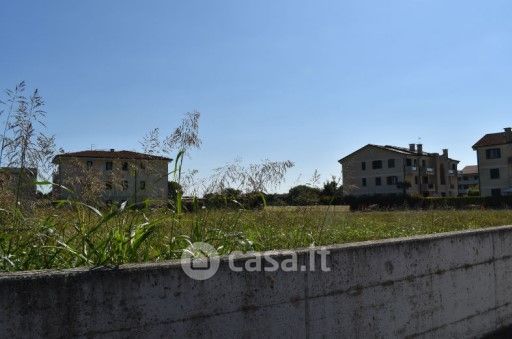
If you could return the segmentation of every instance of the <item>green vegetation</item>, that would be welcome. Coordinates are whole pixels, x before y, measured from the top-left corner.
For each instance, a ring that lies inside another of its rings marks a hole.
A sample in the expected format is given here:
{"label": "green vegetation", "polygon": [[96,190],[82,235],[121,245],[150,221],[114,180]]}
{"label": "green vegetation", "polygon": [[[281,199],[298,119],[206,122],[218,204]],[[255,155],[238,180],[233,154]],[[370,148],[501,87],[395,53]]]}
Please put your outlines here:
{"label": "green vegetation", "polygon": [[28,218],[20,213],[0,209],[0,270],[9,271],[86,266],[113,266],[130,262],[160,261],[179,258],[183,249],[193,242],[200,241],[208,242],[215,246],[222,255],[235,251],[259,251],[302,247],[416,235],[510,224],[512,220],[512,210],[442,210],[375,212],[352,212],[324,211],[307,207],[295,209],[247,210],[198,209],[194,212],[178,214],[167,208],[157,209],[130,209],[124,205],[101,212],[93,207],[77,202],[68,202],[56,207],[36,208]]}

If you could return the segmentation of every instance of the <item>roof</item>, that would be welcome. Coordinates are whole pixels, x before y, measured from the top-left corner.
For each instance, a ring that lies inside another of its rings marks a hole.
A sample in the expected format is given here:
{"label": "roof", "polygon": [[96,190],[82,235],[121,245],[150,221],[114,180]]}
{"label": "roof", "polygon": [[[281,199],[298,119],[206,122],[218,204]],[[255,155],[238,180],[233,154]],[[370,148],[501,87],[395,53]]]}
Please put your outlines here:
{"label": "roof", "polygon": [[60,158],[98,158],[115,159],[148,160],[161,160],[169,161],[173,160],[167,157],[148,154],[130,151],[123,150],[119,151],[109,150],[111,151],[97,150],[88,150],[86,151],[72,152],[59,154],[53,158],[53,162],[55,162]]}
{"label": "roof", "polygon": [[458,173],[463,174],[478,174],[478,166],[476,165],[468,165],[470,166],[466,166]]}
{"label": "roof", "polygon": [[[439,153],[434,153],[424,152],[418,153],[416,149],[416,151],[412,151],[407,148],[389,145],[384,145],[368,144],[339,160],[340,163],[349,157],[362,150],[365,148],[370,147],[378,148],[384,150],[406,155],[417,156],[428,156],[430,157],[439,156]],[[456,162],[460,162],[459,161],[454,159],[448,158],[451,160]]]}
{"label": "roof", "polygon": [[499,133],[494,133],[486,134],[472,146],[474,150],[475,149],[479,147],[483,147],[496,145],[500,145],[510,143],[512,143],[512,134],[509,133],[511,132],[501,132]]}

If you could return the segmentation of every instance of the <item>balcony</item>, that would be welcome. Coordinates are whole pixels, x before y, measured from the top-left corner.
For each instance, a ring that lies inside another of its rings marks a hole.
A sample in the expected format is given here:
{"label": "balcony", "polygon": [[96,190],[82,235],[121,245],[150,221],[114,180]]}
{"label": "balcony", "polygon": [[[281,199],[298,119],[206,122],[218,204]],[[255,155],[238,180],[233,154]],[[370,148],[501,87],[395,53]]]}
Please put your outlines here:
{"label": "balcony", "polygon": [[406,166],[405,170],[406,170],[407,173],[416,173],[417,171],[417,167],[415,166]]}
{"label": "balcony", "polygon": [[428,168],[425,168],[425,173],[428,175],[434,175],[435,173],[434,169],[430,167],[426,167]]}

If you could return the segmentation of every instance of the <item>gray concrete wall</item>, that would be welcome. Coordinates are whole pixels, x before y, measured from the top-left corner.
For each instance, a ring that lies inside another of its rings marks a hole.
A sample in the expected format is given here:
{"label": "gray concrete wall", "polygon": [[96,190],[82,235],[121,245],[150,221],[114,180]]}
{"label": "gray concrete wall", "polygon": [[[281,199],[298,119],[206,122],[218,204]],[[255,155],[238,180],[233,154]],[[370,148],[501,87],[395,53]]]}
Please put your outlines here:
{"label": "gray concrete wall", "polygon": [[[335,246],[329,248],[328,264],[332,272],[264,272],[230,272],[226,261],[221,262],[220,269],[214,277],[205,281],[196,281],[186,277],[178,263],[127,265],[117,269],[24,272],[0,275],[0,337],[70,336],[95,337],[122,337],[133,336],[156,337],[182,336],[195,337],[266,337],[270,336],[299,337],[339,336],[348,337],[473,337],[485,334],[512,323],[512,226],[482,230]],[[300,263],[309,264],[309,251],[298,251]],[[275,253],[277,261],[288,257],[284,252]],[[239,266],[251,256],[237,258]]]}

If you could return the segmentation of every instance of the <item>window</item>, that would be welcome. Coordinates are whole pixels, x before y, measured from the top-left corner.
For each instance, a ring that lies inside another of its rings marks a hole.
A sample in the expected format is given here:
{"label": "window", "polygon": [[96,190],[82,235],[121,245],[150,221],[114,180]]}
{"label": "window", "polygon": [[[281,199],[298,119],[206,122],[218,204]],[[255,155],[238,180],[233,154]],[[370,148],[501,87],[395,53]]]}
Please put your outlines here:
{"label": "window", "polygon": [[497,197],[495,196],[501,196],[501,189],[497,188],[493,189],[491,189],[491,196]]}
{"label": "window", "polygon": [[440,184],[442,185],[446,185],[446,177],[444,164],[441,163],[440,166]]}
{"label": "window", "polygon": [[141,169],[145,169],[146,167],[145,163],[143,162],[141,162],[140,167]]}
{"label": "window", "polygon": [[406,160],[406,166],[410,166],[408,167],[412,166],[412,159],[408,158]]}
{"label": "window", "polygon": [[468,181],[468,177],[467,176],[463,176],[462,180],[464,181]]}
{"label": "window", "polygon": [[113,166],[113,165],[112,161],[107,161],[105,165],[105,168],[108,172],[108,170],[112,170]]}
{"label": "window", "polygon": [[395,176],[388,176],[386,179],[387,185],[396,185],[398,181],[398,178]]}
{"label": "window", "polygon": [[93,164],[93,161],[88,160],[86,164],[87,168],[88,169],[92,168]]}
{"label": "window", "polygon": [[122,186],[123,190],[124,191],[128,190],[128,182],[129,181],[125,180],[122,182]]}
{"label": "window", "polygon": [[499,169],[497,168],[492,168],[494,169],[490,169],[490,178],[493,179],[499,179],[500,177]]}
{"label": "window", "polygon": [[426,162],[423,158],[422,163],[422,167],[426,167]]}
{"label": "window", "polygon": [[362,185],[363,187],[367,186],[367,179],[366,178],[362,178]]}
{"label": "window", "polygon": [[455,171],[457,170],[457,165],[458,164],[454,163],[452,165],[452,170]]}
{"label": "window", "polygon": [[377,186],[381,186],[382,182],[380,177],[376,177],[375,180],[375,185]]}
{"label": "window", "polygon": [[376,161],[372,161],[372,168],[375,169],[381,169],[382,167],[382,161],[380,160],[374,160]]}
{"label": "window", "polygon": [[478,176],[474,176],[474,180],[478,180]]}
{"label": "window", "polygon": [[501,149],[499,148],[494,148],[490,149],[487,149],[486,152],[486,159],[497,159],[501,158]]}
{"label": "window", "polygon": [[106,182],[105,185],[105,189],[108,190],[112,190],[112,182]]}
{"label": "window", "polygon": [[361,162],[361,168],[362,170],[366,170],[366,162],[362,161],[364,162]]}
{"label": "window", "polygon": [[[145,190],[146,186],[146,182],[144,181],[140,181],[140,185],[138,186],[140,186],[140,190]],[[365,186],[364,184],[363,186]]]}
{"label": "window", "polygon": [[395,159],[388,159],[388,168],[394,168],[395,166]]}
{"label": "window", "polygon": [[122,170],[124,171],[128,171],[128,164],[127,162],[123,162],[122,166]]}
{"label": "window", "polygon": [[414,179],[416,186],[418,183],[418,176],[415,176]]}
{"label": "window", "polygon": [[422,179],[422,183],[424,184],[428,184],[428,176],[423,176]]}

